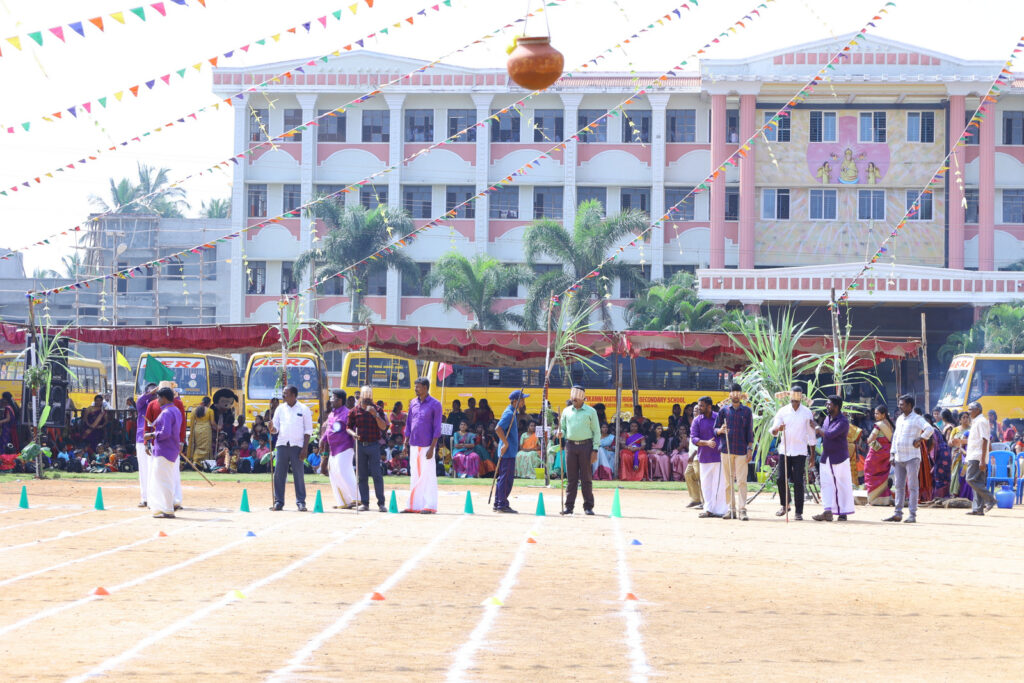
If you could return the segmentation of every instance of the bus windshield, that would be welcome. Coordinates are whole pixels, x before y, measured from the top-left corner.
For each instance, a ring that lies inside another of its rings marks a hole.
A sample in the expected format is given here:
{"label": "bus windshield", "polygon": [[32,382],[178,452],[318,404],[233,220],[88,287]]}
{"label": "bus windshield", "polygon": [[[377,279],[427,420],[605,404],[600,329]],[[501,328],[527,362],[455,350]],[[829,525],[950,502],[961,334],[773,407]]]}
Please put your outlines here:
{"label": "bus windshield", "polygon": [[961,369],[949,369],[940,393],[940,405],[947,406],[962,406],[964,402],[967,386],[967,380],[969,372],[969,368]]}
{"label": "bus windshield", "polygon": [[[279,358],[259,358],[254,361],[250,369],[247,384],[247,399],[268,399],[281,396],[282,387],[277,384],[281,374]],[[297,386],[301,398],[319,398],[320,386],[316,363],[313,359],[305,358],[289,359],[287,378],[287,384]]]}
{"label": "bus windshield", "polygon": [[[189,396],[204,396],[208,394],[206,358],[172,357],[155,357],[174,373],[174,378],[179,394]],[[137,390],[139,394],[143,393],[148,383],[145,379],[145,372],[146,362],[149,357],[143,357],[140,362],[137,383]]]}
{"label": "bus windshield", "polygon": [[404,359],[383,357],[370,357],[369,362],[369,382],[366,382],[366,361],[365,356],[360,355],[351,359],[346,380],[346,387],[359,388],[367,384],[373,387],[400,389],[407,389],[411,388],[410,362]]}

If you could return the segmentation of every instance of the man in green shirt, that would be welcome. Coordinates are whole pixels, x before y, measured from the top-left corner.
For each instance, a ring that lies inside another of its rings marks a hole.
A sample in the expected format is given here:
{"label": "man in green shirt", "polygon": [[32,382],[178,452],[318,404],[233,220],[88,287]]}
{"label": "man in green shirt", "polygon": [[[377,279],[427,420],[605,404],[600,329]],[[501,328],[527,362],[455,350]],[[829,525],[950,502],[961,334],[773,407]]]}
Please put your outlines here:
{"label": "man in green shirt", "polygon": [[585,390],[581,385],[574,385],[570,393],[571,404],[565,408],[561,416],[558,436],[564,439],[568,482],[564,509],[561,515],[572,515],[579,484],[582,479],[583,508],[586,515],[593,515],[594,499],[592,491],[592,480],[593,464],[597,457],[597,450],[601,437],[598,417],[595,409],[585,403]]}

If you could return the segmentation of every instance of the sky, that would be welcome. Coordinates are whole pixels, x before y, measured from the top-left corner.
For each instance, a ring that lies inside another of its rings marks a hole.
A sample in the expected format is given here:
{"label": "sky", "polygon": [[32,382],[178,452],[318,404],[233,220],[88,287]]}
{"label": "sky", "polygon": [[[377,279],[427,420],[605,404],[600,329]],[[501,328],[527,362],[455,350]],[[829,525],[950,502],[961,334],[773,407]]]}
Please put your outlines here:
{"label": "sky", "polygon": [[[7,188],[212,104],[212,69],[206,63],[198,73],[191,65],[234,49],[234,57],[218,59],[221,66],[242,67],[326,54],[441,0],[375,0],[371,9],[364,0],[206,0],[206,8],[191,0],[185,8],[166,0],[163,18],[147,2],[145,23],[129,12],[134,0],[0,0],[0,126],[0,189]],[[15,248],[82,223],[94,209],[90,195],[109,196],[109,178],[136,177],[136,163],[169,168],[173,180],[200,171],[231,155],[233,112],[224,108],[99,157],[96,161],[0,199],[0,248]],[[898,0],[873,34],[967,59],[1005,60],[1024,29],[1024,3],[1020,0]],[[857,31],[885,2],[881,0],[776,0],[761,11],[761,18],[708,51],[707,58],[745,58],[789,46]],[[542,0],[452,0],[452,5],[380,38],[365,41],[366,50],[433,60],[524,15],[528,6],[537,8]],[[569,0],[548,10],[552,43],[565,55],[567,68],[578,66],[681,4],[684,0]],[[759,4],[757,0],[701,0],[681,17],[650,31],[601,63],[601,70],[664,71],[676,64]],[[198,215],[203,201],[231,195],[230,170],[191,180],[185,186],[192,209],[185,215]],[[490,40],[451,59],[449,63],[480,67],[501,67],[513,33]],[[38,268],[60,269],[60,257],[72,252],[74,238],[62,238],[24,252],[26,273]],[[69,119],[66,108],[108,95],[109,105]],[[127,88],[171,73],[170,85],[142,86],[136,99]],[[238,47],[281,32],[280,40],[242,52]],[[64,23],[67,43],[60,43],[47,29]],[[87,22],[84,39],[65,26],[75,21]],[[325,29],[315,19],[343,9],[340,22],[329,16]],[[64,110],[63,120],[48,124],[39,117]],[[545,31],[543,19],[530,19],[530,34]],[[104,33],[85,20],[99,15],[104,18]],[[37,46],[26,34],[43,30],[43,46]],[[312,19],[312,31],[284,32]],[[22,51],[15,50],[5,38],[20,35]],[[124,10],[125,24],[119,24],[108,15]],[[115,91],[126,91],[122,103],[114,102]],[[21,132],[22,121],[32,121],[29,133]],[[6,134],[6,126],[18,126],[17,134]],[[184,79],[174,72],[187,66]],[[347,8],[358,1],[355,15]]]}

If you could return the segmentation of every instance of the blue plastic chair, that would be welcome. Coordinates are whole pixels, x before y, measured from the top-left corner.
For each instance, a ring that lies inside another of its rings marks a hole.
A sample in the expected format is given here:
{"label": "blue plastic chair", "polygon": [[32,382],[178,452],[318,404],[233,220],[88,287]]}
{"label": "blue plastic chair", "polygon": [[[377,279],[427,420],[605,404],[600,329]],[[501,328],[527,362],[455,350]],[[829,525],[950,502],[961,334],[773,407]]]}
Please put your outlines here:
{"label": "blue plastic chair", "polygon": [[1017,465],[1017,481],[1015,486],[1016,492],[1016,503],[1021,504],[1024,500],[1024,452],[1015,457]]}
{"label": "blue plastic chair", "polygon": [[1015,485],[1017,477],[1017,464],[1015,455],[1008,451],[993,451],[989,453],[986,485],[989,491],[993,492],[996,485],[1000,483],[1005,483],[1012,487]]}

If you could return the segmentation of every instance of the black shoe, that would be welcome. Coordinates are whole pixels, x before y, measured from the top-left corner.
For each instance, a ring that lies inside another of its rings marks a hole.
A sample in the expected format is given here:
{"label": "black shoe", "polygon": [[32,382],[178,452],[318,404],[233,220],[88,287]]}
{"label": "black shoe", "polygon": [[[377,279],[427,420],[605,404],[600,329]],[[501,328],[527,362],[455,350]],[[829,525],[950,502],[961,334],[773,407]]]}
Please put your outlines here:
{"label": "black shoe", "polygon": [[897,523],[901,522],[903,518],[901,514],[895,514],[883,519],[882,522],[893,522]]}
{"label": "black shoe", "polygon": [[283,509],[283,503],[277,502],[275,502],[269,509],[272,511],[282,511]]}
{"label": "black shoe", "polygon": [[997,502],[993,501],[992,502],[986,503],[984,507],[984,512],[988,513],[989,512],[996,507],[996,503]]}
{"label": "black shoe", "polygon": [[848,520],[847,515],[843,514],[837,516],[837,521],[842,522],[844,522]]}
{"label": "black shoe", "polygon": [[812,516],[812,519],[815,521],[833,522],[833,515],[830,510],[826,510],[820,514]]}
{"label": "black shoe", "polygon": [[984,513],[985,514],[983,510],[973,510],[966,513],[967,515],[978,516],[984,516]]}
{"label": "black shoe", "polygon": [[569,516],[573,515],[573,510],[569,509],[564,509],[559,513],[564,516]]}
{"label": "black shoe", "polygon": [[510,507],[502,507],[504,508],[500,508],[496,511],[499,513],[506,514],[519,514],[515,510]]}
{"label": "black shoe", "polygon": [[687,504],[686,508],[692,508],[697,507],[702,505],[702,503],[694,501],[692,501],[688,504]]}
{"label": "black shoe", "polygon": [[594,516],[595,514],[593,510],[591,509],[585,509],[584,512],[584,514],[590,516]]}
{"label": "black shoe", "polygon": [[369,509],[368,505],[364,504],[360,504],[356,509],[360,512],[365,512],[369,510]]}
{"label": "black shoe", "polygon": [[388,510],[386,506],[384,505],[378,505],[378,511],[382,513],[386,513]]}
{"label": "black shoe", "polygon": [[798,513],[794,515],[794,520],[797,521],[802,521],[803,519],[802,514]]}
{"label": "black shoe", "polygon": [[141,501],[138,505],[137,507],[142,508],[148,507],[148,503],[145,501]]}
{"label": "black shoe", "polygon": [[300,512],[306,512],[307,510],[306,505],[301,503],[297,504],[297,510]]}

